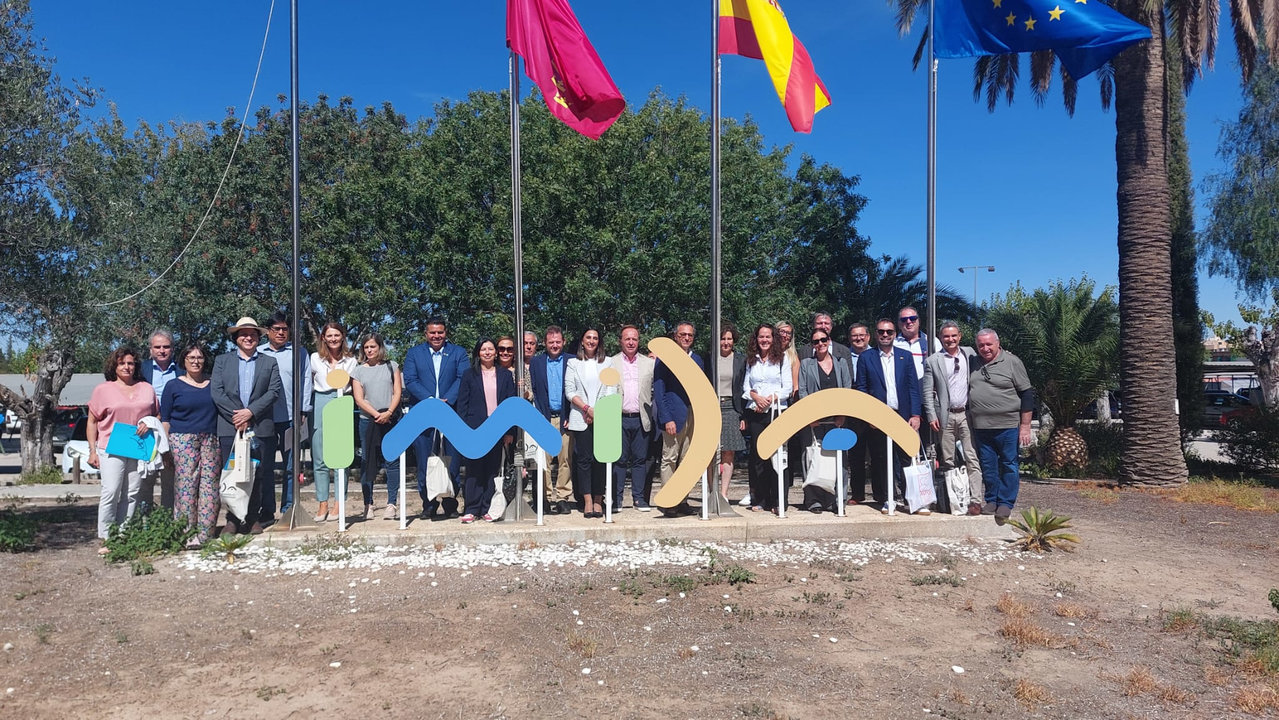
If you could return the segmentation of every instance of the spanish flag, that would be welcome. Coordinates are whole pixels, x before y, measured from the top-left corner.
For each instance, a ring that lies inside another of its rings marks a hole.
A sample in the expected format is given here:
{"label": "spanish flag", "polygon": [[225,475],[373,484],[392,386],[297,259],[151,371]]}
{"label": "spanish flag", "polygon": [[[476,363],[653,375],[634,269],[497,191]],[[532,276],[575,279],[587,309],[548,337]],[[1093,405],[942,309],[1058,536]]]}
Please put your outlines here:
{"label": "spanish flag", "polygon": [[719,54],[732,54],[764,60],[771,78],[793,129],[799,132],[810,133],[815,113],[830,104],[830,96],[816,72],[806,48],[792,33],[777,0],[720,0]]}

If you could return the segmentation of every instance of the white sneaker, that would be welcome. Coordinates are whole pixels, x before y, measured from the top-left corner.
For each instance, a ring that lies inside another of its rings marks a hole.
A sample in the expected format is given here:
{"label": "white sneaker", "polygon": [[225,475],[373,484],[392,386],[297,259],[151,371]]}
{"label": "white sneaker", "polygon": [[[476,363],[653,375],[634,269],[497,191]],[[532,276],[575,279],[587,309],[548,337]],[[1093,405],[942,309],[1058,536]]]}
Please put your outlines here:
{"label": "white sneaker", "polygon": [[737,502],[738,506],[749,507],[751,504],[751,497],[749,493]]}
{"label": "white sneaker", "polygon": [[384,520],[389,520],[393,521],[398,519],[398,513],[396,505],[392,504],[387,504],[384,514]]}

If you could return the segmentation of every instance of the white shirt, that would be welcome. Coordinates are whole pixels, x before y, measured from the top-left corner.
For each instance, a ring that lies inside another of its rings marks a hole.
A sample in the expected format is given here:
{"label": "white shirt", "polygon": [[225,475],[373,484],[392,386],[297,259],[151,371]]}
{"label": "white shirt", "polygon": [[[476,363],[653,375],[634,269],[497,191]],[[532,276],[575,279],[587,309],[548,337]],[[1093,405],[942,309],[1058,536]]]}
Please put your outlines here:
{"label": "white shirt", "polygon": [[[917,374],[917,378],[922,380],[924,372],[924,361],[929,352],[926,348],[924,342],[925,335],[922,333],[912,341],[907,341],[903,336],[899,334],[894,342],[895,346],[903,349],[911,353],[913,358]],[[934,338],[932,342],[934,352],[942,350],[939,342]]]}
{"label": "white shirt", "polygon": [[330,386],[327,380],[328,373],[335,369],[341,369],[350,374],[358,367],[358,363],[354,357],[343,358],[335,364],[331,364],[320,356],[317,351],[309,355],[311,381],[313,390],[317,392],[330,392],[336,389]]}
{"label": "white shirt", "polygon": [[777,400],[773,406],[779,409],[785,408],[793,389],[792,383],[791,360],[784,354],[781,364],[773,364],[758,356],[756,362],[748,367],[745,374],[742,395],[749,409],[758,411],[757,405],[751,396],[752,391],[761,396],[776,396]]}
{"label": "white shirt", "polygon": [[[958,347],[954,356],[945,353],[941,354],[946,367],[945,374],[948,388],[950,408],[966,407],[968,398],[969,365],[967,355]],[[958,371],[955,370],[955,363],[958,359]]]}
{"label": "white shirt", "polygon": [[886,403],[892,410],[898,410],[899,408],[895,377],[895,354],[892,349],[887,351],[879,350],[879,357],[885,380],[886,394]]}

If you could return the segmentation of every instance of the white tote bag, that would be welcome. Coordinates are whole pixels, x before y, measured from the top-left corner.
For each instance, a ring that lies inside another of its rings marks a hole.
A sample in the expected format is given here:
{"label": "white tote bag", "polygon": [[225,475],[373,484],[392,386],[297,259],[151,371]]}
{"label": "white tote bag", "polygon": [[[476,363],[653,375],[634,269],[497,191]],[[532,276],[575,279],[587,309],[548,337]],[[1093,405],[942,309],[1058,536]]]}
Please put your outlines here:
{"label": "white tote bag", "polygon": [[229,513],[242,520],[248,515],[249,496],[258,461],[251,459],[251,438],[243,431],[238,431],[233,441],[231,454],[221,472],[219,490],[222,503]]}
{"label": "white tote bag", "polygon": [[931,462],[924,457],[918,457],[908,466],[904,468],[904,472],[906,484],[906,500],[910,513],[914,513],[919,510],[927,507],[936,501],[936,493],[933,481],[933,473]]}
{"label": "white tote bag", "polygon": [[831,450],[822,450],[819,441],[815,440],[805,449],[804,462],[804,480],[803,487],[817,486],[831,493],[835,493],[835,486],[839,471],[837,453]]}
{"label": "white tote bag", "polygon": [[[454,488],[448,472],[448,466],[444,458],[439,455],[433,446],[432,451],[427,460],[427,466],[425,482],[428,501],[435,501],[441,498],[454,497]],[[436,437],[436,445],[442,445],[438,431]]]}
{"label": "white tote bag", "polygon": [[968,471],[969,461],[964,451],[962,443],[956,442],[957,454],[964,464],[946,471],[945,477],[947,492],[950,503],[952,515],[966,515],[968,506],[974,499],[971,494]]}

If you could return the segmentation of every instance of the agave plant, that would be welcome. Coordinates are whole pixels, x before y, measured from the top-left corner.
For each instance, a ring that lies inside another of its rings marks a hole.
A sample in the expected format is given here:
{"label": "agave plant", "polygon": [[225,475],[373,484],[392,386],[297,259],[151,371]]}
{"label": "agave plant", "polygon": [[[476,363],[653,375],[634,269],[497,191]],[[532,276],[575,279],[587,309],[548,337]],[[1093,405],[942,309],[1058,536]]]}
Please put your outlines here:
{"label": "agave plant", "polygon": [[207,557],[217,554],[223,555],[226,562],[231,565],[236,559],[235,552],[245,547],[252,539],[252,535],[240,535],[222,535],[206,544],[201,550],[202,557]]}
{"label": "agave plant", "polygon": [[1015,528],[1022,535],[1014,542],[1018,547],[1027,551],[1032,550],[1040,553],[1057,549],[1072,551],[1073,545],[1081,542],[1077,535],[1062,531],[1072,527],[1070,517],[1057,514],[1049,510],[1040,511],[1035,505],[1021,512],[1021,519],[1009,519],[1007,524]]}

